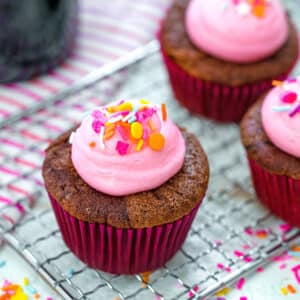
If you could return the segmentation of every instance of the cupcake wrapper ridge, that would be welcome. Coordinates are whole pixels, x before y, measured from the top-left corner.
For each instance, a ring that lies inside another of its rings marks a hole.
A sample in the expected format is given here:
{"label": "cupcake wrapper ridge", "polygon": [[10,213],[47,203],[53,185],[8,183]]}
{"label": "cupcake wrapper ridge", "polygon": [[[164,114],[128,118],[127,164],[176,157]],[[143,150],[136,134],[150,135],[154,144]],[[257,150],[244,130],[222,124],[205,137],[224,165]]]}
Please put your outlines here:
{"label": "cupcake wrapper ridge", "polygon": [[263,168],[255,161],[248,155],[248,160],[251,171],[252,176],[252,180],[258,197],[263,204],[270,209],[273,213],[289,223],[291,225],[295,226],[300,227],[300,181],[289,177],[285,175],[278,175],[272,174]]}
{"label": "cupcake wrapper ridge", "polygon": [[106,224],[94,223],[90,223],[76,219],[63,209],[53,197],[49,195],[53,209],[65,243],[78,258],[89,266],[107,272],[115,274],[135,274],[154,270],[164,265],[181,247],[185,239],[200,205],[199,203],[189,214],[174,222],[150,228],[136,229],[128,229],[116,228]]}

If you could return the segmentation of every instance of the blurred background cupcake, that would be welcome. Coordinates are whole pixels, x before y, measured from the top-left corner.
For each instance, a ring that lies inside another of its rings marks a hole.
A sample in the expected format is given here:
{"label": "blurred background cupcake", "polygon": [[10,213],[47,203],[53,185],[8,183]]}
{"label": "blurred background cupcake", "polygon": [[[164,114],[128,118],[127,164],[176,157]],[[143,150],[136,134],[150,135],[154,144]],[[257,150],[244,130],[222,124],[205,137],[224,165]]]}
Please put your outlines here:
{"label": "blurred background cupcake", "polygon": [[122,101],[98,108],[88,113],[77,130],[73,133],[68,132],[51,143],[46,152],[46,156],[43,166],[43,176],[62,235],[68,247],[87,265],[111,273],[132,274],[155,270],[162,266],[180,249],[205,194],[207,188],[209,173],[208,162],[205,154],[196,137],[192,134],[178,127],[169,119],[164,105],[160,106],[142,100],[140,101]]}
{"label": "blurred background cupcake", "polygon": [[241,123],[241,138],[247,154],[252,175],[253,183],[258,197],[271,211],[291,224],[300,227],[300,120],[300,78],[295,78],[282,82],[274,82],[277,86],[269,92],[261,97],[246,114]]}
{"label": "blurred background cupcake", "polygon": [[175,96],[178,100],[192,112],[223,122],[239,121],[247,109],[258,97],[262,93],[270,88],[273,79],[285,79],[290,72],[298,59],[298,36],[295,28],[280,2],[276,0],[267,1],[263,0],[254,1],[242,0],[214,0],[210,1],[192,0],[175,0],[163,22],[160,34],[161,50]]}

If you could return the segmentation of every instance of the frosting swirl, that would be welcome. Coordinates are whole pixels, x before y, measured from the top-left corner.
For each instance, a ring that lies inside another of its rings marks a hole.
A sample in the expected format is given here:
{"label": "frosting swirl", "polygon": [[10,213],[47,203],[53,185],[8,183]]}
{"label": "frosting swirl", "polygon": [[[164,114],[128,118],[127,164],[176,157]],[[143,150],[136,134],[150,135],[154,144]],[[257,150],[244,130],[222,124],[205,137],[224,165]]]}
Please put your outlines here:
{"label": "frosting swirl", "polygon": [[265,131],[272,143],[285,152],[296,157],[300,157],[300,78],[290,79],[284,82],[274,82],[278,86],[271,90],[265,98],[262,107],[262,123]]}
{"label": "frosting swirl", "polygon": [[191,0],[186,12],[186,17],[185,22],[186,26],[186,30],[191,40],[196,46],[210,54],[224,60],[240,63],[248,63],[258,61],[272,55],[284,44],[288,36],[288,24],[285,11],[281,4],[278,0],[212,0],[208,1],[196,0]]}
{"label": "frosting swirl", "polygon": [[177,126],[167,117],[165,106],[154,105],[144,100],[138,101],[123,101],[95,109],[85,117],[76,132],[71,135],[72,151],[71,156],[74,167],[83,180],[92,187],[101,192],[115,196],[127,195],[156,188],[161,185],[177,173],[182,167],[185,155],[185,142]]}

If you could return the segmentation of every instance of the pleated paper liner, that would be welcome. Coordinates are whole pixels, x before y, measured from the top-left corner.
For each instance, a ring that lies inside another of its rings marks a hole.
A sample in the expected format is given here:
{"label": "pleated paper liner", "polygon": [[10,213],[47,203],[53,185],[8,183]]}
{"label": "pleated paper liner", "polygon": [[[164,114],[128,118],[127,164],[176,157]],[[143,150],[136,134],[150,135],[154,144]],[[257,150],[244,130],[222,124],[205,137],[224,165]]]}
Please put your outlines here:
{"label": "pleated paper liner", "polygon": [[116,228],[106,224],[94,223],[90,223],[76,219],[63,209],[53,197],[49,195],[64,241],[70,249],[78,258],[89,266],[96,269],[115,274],[135,274],[154,270],[163,266],[181,247],[185,239],[200,205],[199,203],[189,214],[174,222],[149,228],[137,229],[128,229]]}
{"label": "pleated paper liner", "polygon": [[247,110],[259,97],[262,94],[271,88],[273,80],[283,80],[287,78],[291,70],[289,70],[285,73],[270,79],[256,82],[236,87],[228,86],[213,82],[199,79],[189,74],[178,65],[167,55],[162,47],[161,48],[162,57],[169,75],[170,82],[175,98],[191,112],[220,122],[239,122]]}
{"label": "pleated paper liner", "polygon": [[287,222],[291,225],[295,226],[300,227],[300,181],[292,178],[285,175],[278,175],[272,174],[263,168],[255,161],[248,155],[248,160],[251,171],[253,183],[259,200],[275,214]]}

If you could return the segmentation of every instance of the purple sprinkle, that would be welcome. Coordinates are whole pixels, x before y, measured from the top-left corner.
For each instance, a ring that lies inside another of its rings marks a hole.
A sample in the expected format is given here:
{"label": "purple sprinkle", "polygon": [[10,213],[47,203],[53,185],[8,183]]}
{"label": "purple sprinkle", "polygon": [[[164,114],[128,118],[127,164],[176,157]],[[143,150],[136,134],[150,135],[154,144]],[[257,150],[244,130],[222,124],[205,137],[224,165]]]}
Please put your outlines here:
{"label": "purple sprinkle", "polygon": [[289,83],[293,83],[298,81],[297,78],[288,78],[286,81]]}
{"label": "purple sprinkle", "polygon": [[96,119],[92,122],[92,126],[93,130],[97,133],[100,133],[101,128],[103,125],[103,124],[100,120]]}
{"label": "purple sprinkle", "polygon": [[296,108],[292,110],[289,114],[290,117],[294,117],[297,113],[300,113],[300,104],[299,104],[295,107]]}

